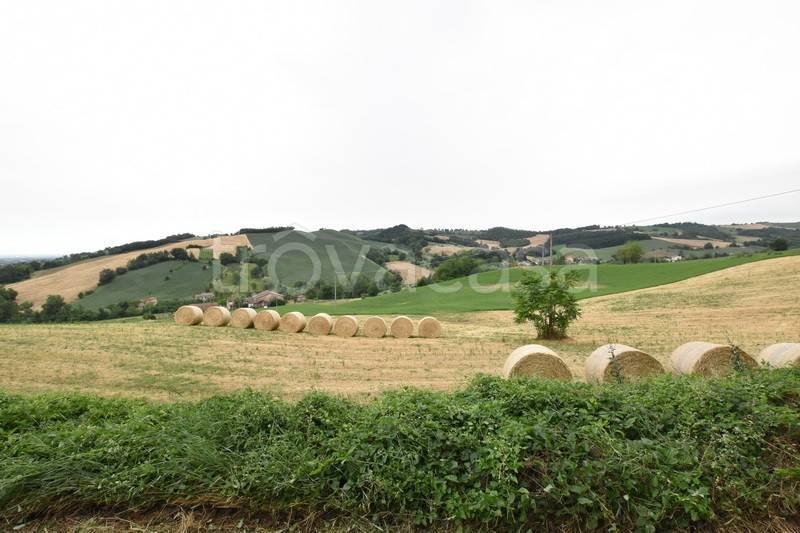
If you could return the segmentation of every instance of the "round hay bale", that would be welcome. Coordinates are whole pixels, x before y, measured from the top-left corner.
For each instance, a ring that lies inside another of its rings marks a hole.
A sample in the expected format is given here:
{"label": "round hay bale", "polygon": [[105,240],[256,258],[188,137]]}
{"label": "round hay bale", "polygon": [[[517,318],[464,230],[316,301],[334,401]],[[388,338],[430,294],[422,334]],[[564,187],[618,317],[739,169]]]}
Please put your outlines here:
{"label": "round hay bale", "polygon": [[321,336],[330,334],[333,326],[333,319],[328,313],[318,313],[310,318],[306,328],[311,334]]}
{"label": "round hay bale", "polygon": [[520,376],[529,377],[537,377],[567,381],[571,381],[573,376],[566,364],[555,352],[544,346],[531,344],[522,346],[511,352],[506,361],[503,368],[503,376],[507,379]]}
{"label": "round hay bale", "polygon": [[649,354],[632,347],[620,344],[613,344],[615,361],[612,366],[611,353],[611,344],[606,344],[596,349],[587,359],[585,363],[585,373],[588,381],[599,383],[608,382],[615,379],[615,371],[623,380],[637,380],[661,374],[665,371],[663,365]]}
{"label": "round hay bale", "polygon": [[237,308],[231,315],[230,325],[234,327],[246,329],[254,326],[254,320],[257,314],[256,310],[249,308]]}
{"label": "round hay bale", "polygon": [[[676,374],[695,374],[707,377],[715,377],[729,374],[733,369],[731,358],[732,353],[731,346],[706,342],[695,341],[686,343],[675,349],[671,355],[671,364]],[[756,367],[758,363],[750,356],[739,348],[739,356],[743,364],[749,367]]]}
{"label": "round hay bale", "polygon": [[428,338],[436,338],[441,335],[442,329],[441,323],[435,318],[431,317],[423,317],[418,324],[418,336]]}
{"label": "round hay bale", "polygon": [[230,321],[231,317],[230,311],[226,308],[221,306],[213,306],[206,309],[203,319],[204,326],[219,327],[227,326]]}
{"label": "round hay bale", "polygon": [[259,330],[274,331],[279,327],[281,318],[278,312],[273,310],[268,310],[263,312],[257,313],[257,314],[254,320],[254,327]]}
{"label": "round hay bale", "polygon": [[759,355],[760,362],[767,364],[773,368],[778,368],[796,366],[800,367],[800,343],[778,343],[765,348]]}
{"label": "round hay bale", "polygon": [[336,319],[333,329],[334,334],[339,337],[352,337],[357,334],[359,326],[358,320],[354,316],[346,315]]}
{"label": "round hay bale", "polygon": [[366,337],[373,338],[381,338],[385,336],[387,331],[387,325],[383,318],[375,316],[371,316],[365,320],[363,327],[363,332]]}
{"label": "round hay bale", "polygon": [[306,317],[300,312],[293,311],[285,314],[280,319],[280,330],[289,333],[300,333],[306,326]]}
{"label": "round hay bale", "polygon": [[186,305],[181,307],[175,312],[174,319],[177,324],[189,326],[194,326],[200,324],[203,320],[203,311],[199,307],[191,305]]}
{"label": "round hay bale", "polygon": [[411,319],[405,316],[399,316],[392,320],[390,327],[390,331],[392,336],[396,338],[407,338],[412,336],[413,334],[414,325]]}

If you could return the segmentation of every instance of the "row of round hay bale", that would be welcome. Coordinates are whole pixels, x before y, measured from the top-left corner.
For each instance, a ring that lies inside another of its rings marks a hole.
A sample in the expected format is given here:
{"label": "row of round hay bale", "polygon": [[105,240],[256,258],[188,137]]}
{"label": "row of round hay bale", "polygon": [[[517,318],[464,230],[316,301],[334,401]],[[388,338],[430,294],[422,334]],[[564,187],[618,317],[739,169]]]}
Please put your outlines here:
{"label": "row of round hay bale", "polygon": [[354,316],[348,315],[337,318],[333,326],[333,332],[336,336],[344,338],[352,337],[357,334],[359,327],[358,321]]}
{"label": "row of round hay bale", "polygon": [[281,319],[280,314],[274,310],[267,310],[256,314],[253,322],[256,329],[268,331],[274,331],[279,327]]}
{"label": "row of round hay bale", "polygon": [[280,323],[279,327],[281,331],[292,333],[298,333],[302,331],[306,328],[307,322],[306,317],[300,312],[293,311],[285,314],[280,318]]}
{"label": "row of round hay bale", "polygon": [[205,310],[203,320],[204,325],[214,327],[220,327],[227,326],[231,319],[231,313],[226,307],[218,306],[213,306]]}
{"label": "row of round hay bale", "polygon": [[[695,341],[683,344],[673,351],[670,358],[673,369],[676,374],[695,374],[707,377],[715,377],[728,374],[734,370],[734,355],[732,346],[705,342]],[[739,362],[748,367],[756,367],[758,363],[749,355],[737,347]]]}
{"label": "row of round hay bale", "polygon": [[258,313],[252,308],[237,308],[231,315],[230,326],[245,329],[254,327],[254,321]]}
{"label": "row of round hay bale", "polygon": [[173,316],[176,323],[180,325],[193,326],[200,324],[203,320],[203,312],[201,308],[193,305],[180,306]]}
{"label": "row of round hay bale", "polygon": [[632,380],[640,379],[664,373],[665,369],[661,363],[649,354],[632,347],[620,344],[607,344],[595,349],[585,362],[585,370],[587,381],[601,383],[617,379]]}
{"label": "row of round hay bale", "polygon": [[547,347],[535,344],[520,346],[512,352],[507,359],[503,368],[503,375],[506,379],[519,376],[538,377],[568,381],[572,380],[572,373],[562,359],[553,351]]}
{"label": "row of round hay bale", "polygon": [[800,343],[778,343],[765,348],[759,355],[759,360],[765,364],[772,368],[780,368],[794,366],[800,367]]}

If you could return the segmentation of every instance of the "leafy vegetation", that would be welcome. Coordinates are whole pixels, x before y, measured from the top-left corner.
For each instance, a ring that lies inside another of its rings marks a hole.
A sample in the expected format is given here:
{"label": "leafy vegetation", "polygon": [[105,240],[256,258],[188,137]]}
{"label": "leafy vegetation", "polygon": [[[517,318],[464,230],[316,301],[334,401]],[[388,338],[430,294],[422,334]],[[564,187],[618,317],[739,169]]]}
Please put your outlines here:
{"label": "leafy vegetation", "polygon": [[619,248],[613,257],[617,261],[626,264],[636,263],[640,262],[644,253],[643,247],[637,241],[630,241],[623,246]]}
{"label": "leafy vegetation", "polygon": [[582,315],[575,297],[570,291],[578,281],[577,272],[569,271],[560,276],[558,272],[551,272],[546,280],[541,274],[534,272],[523,272],[522,276],[515,286],[513,292],[515,319],[516,323],[533,322],[539,339],[566,339],[568,326]]}
{"label": "leafy vegetation", "polygon": [[451,393],[410,390],[388,393],[366,404],[315,393],[293,404],[248,391],[192,403],[153,404],[142,401],[69,395],[0,396],[0,512],[17,524],[36,514],[90,511],[99,507],[122,509],[155,509],[171,505],[225,502],[226,508],[353,517],[421,526],[455,525],[492,529],[668,530],[706,527],[769,514],[790,516],[800,507],[800,370],[753,371],[718,380],[665,377],[637,384],[596,385],[477,377],[467,389]]}
{"label": "leafy vegetation", "polygon": [[438,265],[433,275],[433,280],[437,282],[446,281],[462,277],[468,276],[478,271],[483,262],[467,254],[459,254],[444,260]]}

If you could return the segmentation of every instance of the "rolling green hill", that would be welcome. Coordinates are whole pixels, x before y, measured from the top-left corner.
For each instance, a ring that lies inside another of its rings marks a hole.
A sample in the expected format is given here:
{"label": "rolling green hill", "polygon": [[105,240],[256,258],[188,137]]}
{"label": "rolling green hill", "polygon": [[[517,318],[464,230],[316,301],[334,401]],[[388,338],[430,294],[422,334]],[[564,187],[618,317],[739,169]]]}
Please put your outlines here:
{"label": "rolling green hill", "polygon": [[369,247],[369,243],[355,235],[332,230],[321,230],[309,233],[294,230],[286,233],[250,233],[246,235],[254,247],[253,254],[258,257],[269,257],[268,270],[277,273],[277,283],[288,286],[298,282],[306,282],[312,279],[316,269],[321,279],[332,282],[335,272],[343,271],[348,277],[356,265],[361,262],[360,270],[366,274],[374,276],[378,271],[385,271],[383,267],[363,257]]}
{"label": "rolling green hill", "polygon": [[133,301],[149,296],[154,296],[160,299],[190,299],[193,295],[205,290],[210,282],[212,277],[211,268],[204,263],[183,261],[168,261],[128,272],[115,278],[111,283],[99,286],[93,293],[76,301],[74,305],[79,305],[88,309],[95,309],[124,301]]}
{"label": "rolling green hill", "polygon": [[[359,300],[339,303],[308,303],[283,307],[281,313],[296,309],[308,315],[320,312],[340,314],[413,314],[452,313],[511,309],[510,285],[518,281],[523,270],[516,268],[485,272],[447,282]],[[578,290],[577,295],[581,299],[672,283],[711,272],[755,261],[789,255],[785,253],[706,259],[673,263],[643,263],[630,265],[602,264],[597,266],[597,286],[593,289]],[[588,271],[585,267],[577,267],[585,281]]]}

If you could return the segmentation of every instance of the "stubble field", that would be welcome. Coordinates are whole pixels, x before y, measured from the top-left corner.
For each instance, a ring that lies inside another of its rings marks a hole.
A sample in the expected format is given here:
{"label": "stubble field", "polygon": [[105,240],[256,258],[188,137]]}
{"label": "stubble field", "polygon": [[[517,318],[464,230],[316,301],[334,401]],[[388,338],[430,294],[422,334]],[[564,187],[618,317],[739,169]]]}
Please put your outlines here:
{"label": "stubble field", "polygon": [[[385,339],[319,337],[228,328],[180,327],[167,320],[148,321],[137,319],[99,323],[52,325],[7,325],[0,327],[0,388],[10,392],[77,391],[108,396],[145,397],[160,400],[195,399],[250,386],[293,400],[315,389],[363,399],[388,389],[410,386],[443,390],[458,387],[478,373],[498,374],[508,353],[516,347],[535,340],[531,326],[514,324],[511,311],[493,311],[439,316],[445,326],[442,339]],[[754,355],[771,342],[800,341],[800,257],[794,256],[748,264],[664,286],[582,301],[583,316],[570,331],[570,340],[545,343],[564,357],[577,379],[583,379],[583,361],[594,348],[608,342],[625,343],[650,352],[668,367],[670,350],[686,341],[735,342]]]}

